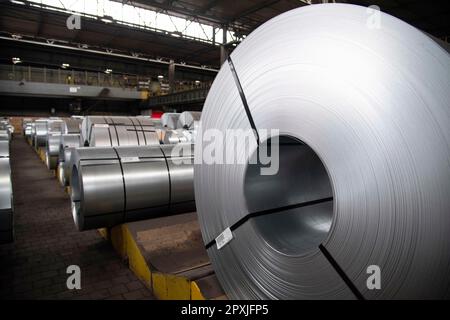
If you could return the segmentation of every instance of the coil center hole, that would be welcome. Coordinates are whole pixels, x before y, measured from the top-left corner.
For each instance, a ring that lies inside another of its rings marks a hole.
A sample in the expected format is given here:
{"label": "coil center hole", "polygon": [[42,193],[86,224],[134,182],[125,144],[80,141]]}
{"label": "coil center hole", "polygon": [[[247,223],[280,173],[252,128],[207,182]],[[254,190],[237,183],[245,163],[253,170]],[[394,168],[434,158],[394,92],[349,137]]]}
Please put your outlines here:
{"label": "coil center hole", "polygon": [[[274,249],[284,254],[294,256],[303,255],[318,250],[318,246],[327,238],[333,220],[333,193],[330,179],[323,163],[316,153],[307,145],[298,139],[288,135],[279,135],[279,171],[274,175],[261,175],[261,168],[268,167],[258,161],[254,164],[247,164],[244,183],[244,193],[249,213],[262,212],[270,210],[270,214],[263,214],[253,217],[249,221],[258,235]],[[254,160],[258,159],[257,155],[265,144],[261,144],[252,156]],[[267,143],[270,148],[271,141]]]}

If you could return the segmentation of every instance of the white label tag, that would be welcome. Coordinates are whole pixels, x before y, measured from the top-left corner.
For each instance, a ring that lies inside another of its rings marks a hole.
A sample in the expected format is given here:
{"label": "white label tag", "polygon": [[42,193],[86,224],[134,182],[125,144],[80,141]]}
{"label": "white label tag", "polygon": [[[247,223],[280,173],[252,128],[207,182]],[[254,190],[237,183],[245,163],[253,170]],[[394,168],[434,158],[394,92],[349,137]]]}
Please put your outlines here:
{"label": "white label tag", "polygon": [[109,124],[94,124],[94,127],[99,128],[109,128]]}
{"label": "white label tag", "polygon": [[122,157],[121,160],[122,163],[139,162],[140,161],[139,157]]}
{"label": "white label tag", "polygon": [[77,93],[77,92],[79,88],[77,87],[70,87],[69,89],[70,93]]}
{"label": "white label tag", "polygon": [[217,247],[218,251],[234,238],[231,231],[229,227],[228,227],[215,239]]}

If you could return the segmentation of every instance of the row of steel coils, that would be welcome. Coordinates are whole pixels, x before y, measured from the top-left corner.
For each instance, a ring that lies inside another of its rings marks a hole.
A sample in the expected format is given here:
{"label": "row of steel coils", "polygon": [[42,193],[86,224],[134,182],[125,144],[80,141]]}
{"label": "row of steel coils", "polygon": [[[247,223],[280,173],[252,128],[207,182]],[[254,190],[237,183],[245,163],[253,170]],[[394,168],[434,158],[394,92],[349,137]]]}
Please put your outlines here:
{"label": "row of steel coils", "polygon": [[13,193],[11,176],[10,153],[10,142],[15,128],[10,124],[9,119],[3,118],[0,121],[0,244],[5,243],[12,242],[14,238],[13,215],[14,210],[13,199]]}
{"label": "row of steel coils", "polygon": [[[195,210],[193,183],[193,138],[201,114],[196,112],[185,112],[180,114],[172,113],[160,119],[153,119],[146,117],[87,116],[83,118],[41,119],[24,123],[24,133],[30,142],[45,152],[45,162],[50,170],[56,169],[58,178],[63,186],[70,186],[70,190],[74,221],[79,230],[113,226],[122,222],[137,220]],[[170,141],[165,137],[168,132],[180,134],[184,139]],[[180,149],[174,147],[180,143],[185,146]],[[166,119],[171,119],[167,124]]]}

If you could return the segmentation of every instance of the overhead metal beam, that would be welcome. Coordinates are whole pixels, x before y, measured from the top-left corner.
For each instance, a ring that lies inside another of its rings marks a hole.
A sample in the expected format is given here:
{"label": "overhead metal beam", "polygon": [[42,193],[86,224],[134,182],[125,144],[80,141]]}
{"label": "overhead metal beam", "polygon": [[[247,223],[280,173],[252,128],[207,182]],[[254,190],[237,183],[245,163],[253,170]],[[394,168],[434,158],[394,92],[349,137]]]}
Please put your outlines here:
{"label": "overhead metal beam", "polygon": [[215,16],[204,13],[199,15],[199,11],[191,10],[184,8],[178,8],[175,6],[165,4],[167,3],[162,3],[155,1],[151,0],[147,0],[139,3],[133,2],[133,5],[138,7],[147,8],[151,7],[169,12],[175,13],[184,17],[197,18],[209,23],[215,25],[219,26],[224,24],[228,20]]}
{"label": "overhead metal beam", "polygon": [[263,9],[271,6],[279,2],[281,0],[268,0],[251,7],[237,15],[228,20],[228,23],[232,23],[233,22]]}
{"label": "overhead metal beam", "polygon": [[217,5],[221,0],[210,0],[208,4],[203,7],[198,11],[202,14],[203,14],[207,12]]}
{"label": "overhead metal beam", "polygon": [[[0,40],[4,40],[13,41],[31,44],[70,50],[103,55],[123,58],[148,62],[152,63],[165,65],[169,65],[170,62],[155,59],[140,57],[131,56],[127,55],[110,52],[110,53],[102,51],[90,49],[80,48],[57,44],[30,40],[9,38],[8,37],[0,36]],[[200,70],[204,71],[213,72],[218,72],[218,69],[202,67],[187,64],[175,63],[175,65],[183,68]]]}

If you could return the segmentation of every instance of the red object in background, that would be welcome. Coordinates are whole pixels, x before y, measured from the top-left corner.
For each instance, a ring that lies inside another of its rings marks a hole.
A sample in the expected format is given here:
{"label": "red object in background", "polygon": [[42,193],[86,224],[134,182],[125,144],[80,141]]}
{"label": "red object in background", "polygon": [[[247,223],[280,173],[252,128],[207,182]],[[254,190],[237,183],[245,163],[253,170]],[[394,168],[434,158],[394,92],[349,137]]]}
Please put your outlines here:
{"label": "red object in background", "polygon": [[152,113],[151,118],[156,119],[160,119],[163,113],[162,111],[152,111]]}

